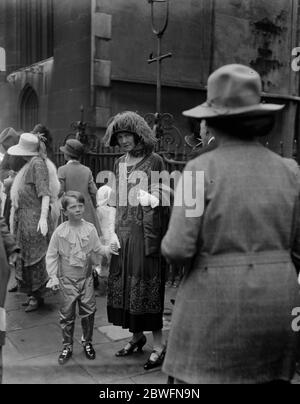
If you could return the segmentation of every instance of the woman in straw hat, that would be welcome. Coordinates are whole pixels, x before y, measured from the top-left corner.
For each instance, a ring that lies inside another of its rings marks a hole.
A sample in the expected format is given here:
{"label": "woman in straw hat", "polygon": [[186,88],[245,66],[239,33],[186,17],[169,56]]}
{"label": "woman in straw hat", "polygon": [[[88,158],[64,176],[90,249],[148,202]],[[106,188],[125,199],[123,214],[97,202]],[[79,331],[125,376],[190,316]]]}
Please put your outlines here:
{"label": "woman in straw hat", "polygon": [[11,228],[16,236],[18,244],[21,249],[21,257],[17,260],[16,271],[16,275],[20,290],[29,295],[29,301],[23,304],[27,306],[25,312],[35,311],[43,302],[42,295],[43,287],[46,285],[48,278],[45,265],[45,258],[53,227],[50,211],[50,204],[57,197],[59,190],[59,183],[54,165],[46,157],[46,149],[44,144],[42,138],[30,133],[22,133],[18,144],[8,149],[8,154],[15,156],[22,156],[27,162],[16,176],[11,191],[12,208],[11,221]]}
{"label": "woman in straw hat", "polygon": [[273,126],[274,113],[282,109],[281,105],[260,103],[261,81],[258,73],[244,65],[226,65],[214,72],[208,79],[208,99],[206,103],[184,112],[185,116],[206,120],[210,133],[217,138],[218,147],[188,163],[185,172],[204,172],[204,212],[201,217],[186,217],[186,206],[174,207],[168,231],[162,243],[163,254],[171,262],[182,262],[188,267],[177,296],[168,343],[168,348],[163,370],[178,382],[189,383],[264,383],[276,381],[289,382],[294,374],[296,334],[292,330],[292,308],[299,306],[297,276],[300,266],[299,172],[295,161],[285,159],[265,148],[255,138],[267,134]]}
{"label": "woman in straw hat", "polygon": [[[165,351],[162,334],[164,299],[164,267],[160,253],[160,244],[164,232],[165,222],[167,218],[165,208],[158,206],[159,200],[159,192],[155,183],[150,183],[151,172],[155,171],[159,173],[164,169],[163,159],[153,151],[156,140],[151,129],[143,118],[136,113],[128,111],[119,114],[114,117],[108,126],[105,139],[108,146],[120,145],[125,154],[116,163],[115,167],[116,183],[116,233],[120,243],[120,249],[119,256],[112,256],[108,281],[108,318],[109,322],[127,329],[134,334],[131,341],[122,349],[117,352],[116,356],[121,357],[129,355],[138,350],[141,351],[146,342],[144,331],[152,331],[154,340],[153,351],[144,366],[146,370],[162,365]],[[136,173],[144,174],[149,186],[146,190],[137,191]],[[152,189],[158,191],[155,196],[146,192]]]}

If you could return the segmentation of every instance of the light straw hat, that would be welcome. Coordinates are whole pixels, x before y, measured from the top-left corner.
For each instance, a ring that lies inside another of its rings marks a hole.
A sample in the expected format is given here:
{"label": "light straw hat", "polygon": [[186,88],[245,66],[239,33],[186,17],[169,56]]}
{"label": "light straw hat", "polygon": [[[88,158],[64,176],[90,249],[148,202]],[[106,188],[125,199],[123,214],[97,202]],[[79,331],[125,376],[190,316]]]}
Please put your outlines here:
{"label": "light straw hat", "polygon": [[20,137],[19,143],[17,145],[10,147],[7,151],[8,155],[19,156],[35,156],[39,155],[39,140],[37,136],[33,134],[29,133],[23,133]]}

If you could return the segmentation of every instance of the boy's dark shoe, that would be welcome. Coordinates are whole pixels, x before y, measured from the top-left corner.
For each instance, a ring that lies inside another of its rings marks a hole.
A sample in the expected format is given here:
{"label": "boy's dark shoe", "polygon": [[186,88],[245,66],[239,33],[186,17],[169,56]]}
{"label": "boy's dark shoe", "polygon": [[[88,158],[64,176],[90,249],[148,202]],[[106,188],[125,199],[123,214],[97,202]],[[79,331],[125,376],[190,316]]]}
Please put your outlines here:
{"label": "boy's dark shoe", "polygon": [[94,360],[96,357],[96,353],[91,343],[88,343],[84,345],[84,350],[86,357],[90,360]]}
{"label": "boy's dark shoe", "polygon": [[65,346],[59,356],[58,361],[59,364],[62,365],[63,365],[70,359],[72,355],[72,351],[71,347]]}

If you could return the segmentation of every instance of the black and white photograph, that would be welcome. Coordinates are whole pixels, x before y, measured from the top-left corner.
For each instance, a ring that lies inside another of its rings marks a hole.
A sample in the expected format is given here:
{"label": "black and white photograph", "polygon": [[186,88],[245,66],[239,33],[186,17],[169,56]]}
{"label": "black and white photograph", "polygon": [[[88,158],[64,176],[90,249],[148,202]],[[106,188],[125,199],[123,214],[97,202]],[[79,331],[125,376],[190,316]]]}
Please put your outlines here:
{"label": "black and white photograph", "polygon": [[300,384],[300,0],[0,0],[0,385],[94,385],[93,398],[115,399],[126,402],[142,399],[199,399],[202,384],[258,384],[281,385]]}

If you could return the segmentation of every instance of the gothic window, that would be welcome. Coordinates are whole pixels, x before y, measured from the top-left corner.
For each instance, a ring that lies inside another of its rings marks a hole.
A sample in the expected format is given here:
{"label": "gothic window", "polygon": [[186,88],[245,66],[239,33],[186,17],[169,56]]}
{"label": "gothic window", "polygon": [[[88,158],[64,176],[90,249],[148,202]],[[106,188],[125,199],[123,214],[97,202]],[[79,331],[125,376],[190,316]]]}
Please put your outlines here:
{"label": "gothic window", "polygon": [[39,120],[38,113],[38,98],[36,93],[34,89],[30,85],[26,85],[21,95],[20,100],[20,126],[24,132],[30,132]]}
{"label": "gothic window", "polygon": [[18,10],[19,32],[18,32],[20,51],[20,63],[21,67],[27,66],[50,57],[53,56],[53,0],[17,0]]}

